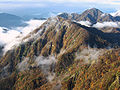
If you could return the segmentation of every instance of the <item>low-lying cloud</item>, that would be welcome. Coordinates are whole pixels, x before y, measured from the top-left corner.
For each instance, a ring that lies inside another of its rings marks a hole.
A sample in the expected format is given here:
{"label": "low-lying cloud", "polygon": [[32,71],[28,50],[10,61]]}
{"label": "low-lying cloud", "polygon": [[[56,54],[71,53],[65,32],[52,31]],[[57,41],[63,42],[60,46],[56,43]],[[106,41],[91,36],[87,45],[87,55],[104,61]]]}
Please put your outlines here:
{"label": "low-lying cloud", "polygon": [[98,28],[111,27],[115,27],[116,28],[120,27],[120,23],[118,22],[102,22],[104,23],[97,22],[97,23],[93,25],[93,27]]}
{"label": "low-lying cloud", "polygon": [[29,68],[29,62],[28,64],[29,58],[25,58],[22,62],[17,65],[19,70],[22,71],[30,69]]}
{"label": "low-lying cloud", "polygon": [[50,82],[54,79],[55,75],[54,70],[55,69],[55,65],[57,61],[57,60],[54,56],[50,56],[46,57],[40,56],[36,57],[36,55],[33,60],[33,63],[29,63],[30,59],[28,58],[23,59],[23,61],[18,64],[17,63],[17,68],[19,71],[30,70],[30,68],[32,68],[36,67],[40,68],[45,75],[49,82],[50,80]]}
{"label": "low-lying cloud", "polygon": [[18,27],[11,30],[7,29],[5,29],[2,27],[0,27],[0,46],[4,46],[4,47],[3,51],[6,52],[9,50],[10,50],[15,46],[19,45],[22,41],[22,40],[24,37],[35,29],[39,27],[40,25],[41,27],[41,23],[42,24],[47,20],[32,20],[25,22],[25,23],[29,24],[27,26],[23,27]]}
{"label": "low-lying cloud", "polygon": [[49,79],[47,80],[51,82],[54,78],[55,76],[55,71],[54,73],[55,67],[55,65],[57,61],[54,56],[50,56],[46,58],[42,56],[40,56],[36,58],[35,63],[38,64],[36,65],[40,67],[43,72],[46,76],[47,79]]}
{"label": "low-lying cloud", "polygon": [[93,61],[97,62],[96,61],[98,60],[99,56],[103,55],[104,51],[103,49],[91,48],[85,48],[87,49],[83,49],[80,53],[75,56],[77,56],[76,59],[79,59],[84,60],[85,63],[91,63]]}
{"label": "low-lying cloud", "polygon": [[78,21],[80,22],[76,22],[78,23],[85,26],[90,27],[91,25],[92,24],[88,21]]}
{"label": "low-lying cloud", "polygon": [[[120,22],[102,22],[102,23],[98,22],[96,24],[93,24],[93,25],[91,24],[91,22],[88,21],[79,21],[79,22],[76,22],[82,25],[87,26],[87,27],[104,28],[104,27],[113,27],[113,28],[119,28],[120,27]],[[92,26],[91,25],[92,25]]]}

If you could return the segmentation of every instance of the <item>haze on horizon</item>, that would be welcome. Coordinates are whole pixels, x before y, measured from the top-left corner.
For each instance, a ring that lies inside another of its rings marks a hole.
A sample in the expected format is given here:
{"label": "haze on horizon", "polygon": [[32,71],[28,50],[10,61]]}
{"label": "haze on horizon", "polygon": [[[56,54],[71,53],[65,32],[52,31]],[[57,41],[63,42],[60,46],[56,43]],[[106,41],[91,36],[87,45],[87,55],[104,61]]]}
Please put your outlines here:
{"label": "haze on horizon", "polygon": [[51,11],[51,15],[53,13],[57,14],[55,13],[66,12],[75,12],[80,13],[85,10],[89,8],[97,8],[101,10],[106,13],[110,13],[114,12],[118,10],[120,10],[120,0],[92,0],[65,0],[67,1],[63,0],[34,0],[36,1],[30,0],[16,0],[18,1],[14,0],[0,0],[0,12],[4,12],[14,14],[19,16],[30,15],[40,15],[42,12],[43,14],[50,13]]}

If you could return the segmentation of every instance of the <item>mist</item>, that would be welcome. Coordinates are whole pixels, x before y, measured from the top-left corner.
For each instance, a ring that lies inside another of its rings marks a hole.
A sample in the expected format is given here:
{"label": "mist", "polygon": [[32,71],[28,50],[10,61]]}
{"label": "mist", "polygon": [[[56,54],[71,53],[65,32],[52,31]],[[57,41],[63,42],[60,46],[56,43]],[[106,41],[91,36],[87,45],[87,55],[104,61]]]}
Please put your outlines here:
{"label": "mist", "polygon": [[23,62],[18,63],[17,66],[17,70],[20,71],[30,70],[30,68],[34,68],[35,67],[40,68],[46,77],[47,80],[51,82],[54,78],[55,76],[55,72],[54,72],[56,61],[57,63],[57,59],[53,56],[43,57],[45,56],[37,56],[39,57],[35,56],[34,57],[32,65],[30,62],[29,64],[30,58],[25,58],[21,61]]}
{"label": "mist", "polygon": [[97,62],[97,61],[101,55],[102,56],[104,54],[105,50],[103,49],[91,48],[89,47],[84,49],[78,54],[76,54],[76,60],[81,59],[82,61],[83,59],[85,63],[88,63]]}
{"label": "mist", "polygon": [[29,68],[29,62],[28,64],[29,58],[25,58],[24,60],[17,65],[18,66],[18,70],[21,71],[28,70]]}
{"label": "mist", "polygon": [[55,75],[54,69],[55,71],[55,65],[57,61],[54,56],[50,56],[46,58],[42,56],[40,56],[36,58],[35,63],[38,64],[36,65],[40,67],[43,72],[46,76],[46,77],[50,83],[53,79],[54,79]]}

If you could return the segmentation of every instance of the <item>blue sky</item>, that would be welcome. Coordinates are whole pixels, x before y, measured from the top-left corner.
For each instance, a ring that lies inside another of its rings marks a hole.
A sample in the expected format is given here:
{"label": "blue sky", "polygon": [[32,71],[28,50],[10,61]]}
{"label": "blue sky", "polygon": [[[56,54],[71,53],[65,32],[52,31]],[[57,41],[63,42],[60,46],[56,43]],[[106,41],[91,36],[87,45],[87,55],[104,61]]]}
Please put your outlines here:
{"label": "blue sky", "polygon": [[120,10],[120,0],[0,0],[0,12],[7,12],[12,13],[18,15],[36,14],[40,14],[41,11],[41,13],[54,12],[75,12],[80,13],[85,10],[89,8],[97,8],[103,11],[103,12],[110,13],[115,11]]}

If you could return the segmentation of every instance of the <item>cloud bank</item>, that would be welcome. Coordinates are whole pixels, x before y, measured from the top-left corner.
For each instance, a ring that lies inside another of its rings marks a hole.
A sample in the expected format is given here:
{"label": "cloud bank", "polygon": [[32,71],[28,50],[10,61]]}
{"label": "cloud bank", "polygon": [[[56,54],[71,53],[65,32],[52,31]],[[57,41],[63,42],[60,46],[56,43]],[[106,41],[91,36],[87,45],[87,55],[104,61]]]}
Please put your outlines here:
{"label": "cloud bank", "polygon": [[39,27],[40,25],[41,27],[41,23],[42,24],[47,20],[31,20],[27,22],[24,22],[28,24],[28,25],[24,27],[18,27],[11,30],[5,30],[4,28],[0,27],[0,45],[3,46],[4,46],[4,47],[3,51],[6,52],[11,49],[15,47],[13,46],[15,46],[19,45],[22,41],[23,38],[35,29]]}
{"label": "cloud bank", "polygon": [[97,22],[97,23],[93,25],[93,27],[98,28],[111,27],[115,27],[116,28],[120,27],[120,23],[118,22],[102,22],[104,23]]}
{"label": "cloud bank", "polygon": [[88,21],[79,21],[81,22],[76,22],[78,23],[85,26],[90,27],[91,23]]}

